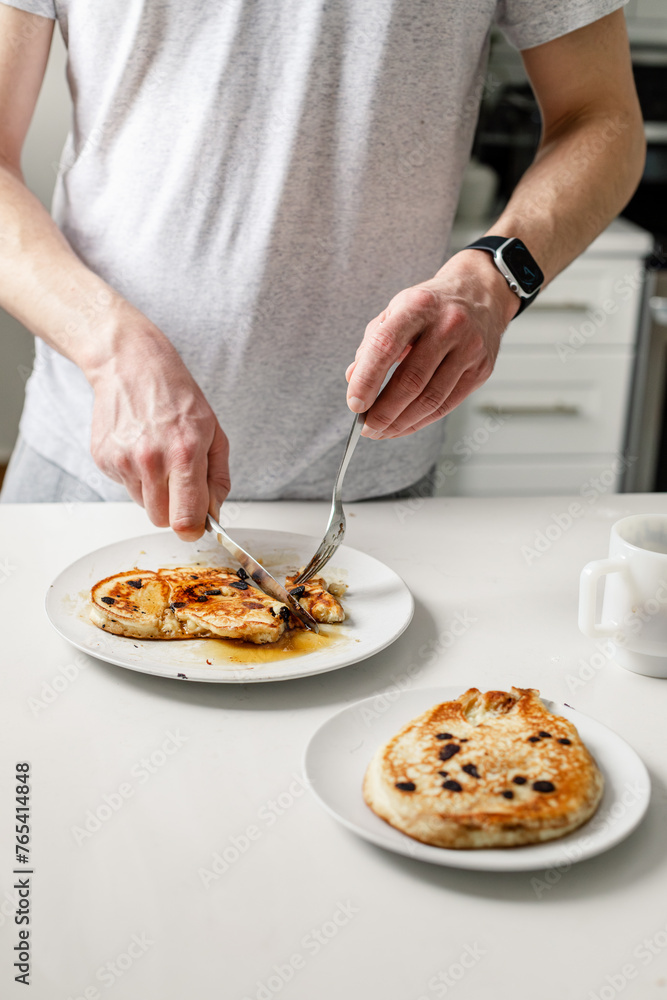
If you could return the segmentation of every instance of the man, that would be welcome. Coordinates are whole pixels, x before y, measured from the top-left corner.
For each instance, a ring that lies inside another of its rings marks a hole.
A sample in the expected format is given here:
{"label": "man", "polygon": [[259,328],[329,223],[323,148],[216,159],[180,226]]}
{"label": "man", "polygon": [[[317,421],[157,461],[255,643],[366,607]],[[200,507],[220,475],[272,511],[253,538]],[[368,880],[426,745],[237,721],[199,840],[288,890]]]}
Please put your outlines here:
{"label": "man", "polygon": [[[0,302],[40,338],[22,420],[20,449],[10,465],[4,499],[58,499],[66,482],[91,499],[135,499],[153,520],[189,540],[201,535],[206,514],[230,495],[254,499],[328,497],[351,412],[368,411],[365,435],[346,482],[349,499],[389,494],[419,480],[435,462],[442,444],[442,418],[486,379],[493,369],[502,333],[523,303],[486,250],[467,249],[442,264],[476,119],[490,31],[494,19],[519,50],[541,108],[544,129],[537,158],[488,236],[523,241],[533,275],[538,264],[548,282],[588,245],[626,203],[642,174],[643,132],[631,71],[621,0],[420,0],[201,0],[197,3],[109,0],[102,5],[76,0],[5,0],[0,9]],[[54,197],[55,225],[21,181],[21,148],[41,83],[56,15],[68,48],[74,119]],[[399,367],[376,400],[386,373],[400,359]]]}

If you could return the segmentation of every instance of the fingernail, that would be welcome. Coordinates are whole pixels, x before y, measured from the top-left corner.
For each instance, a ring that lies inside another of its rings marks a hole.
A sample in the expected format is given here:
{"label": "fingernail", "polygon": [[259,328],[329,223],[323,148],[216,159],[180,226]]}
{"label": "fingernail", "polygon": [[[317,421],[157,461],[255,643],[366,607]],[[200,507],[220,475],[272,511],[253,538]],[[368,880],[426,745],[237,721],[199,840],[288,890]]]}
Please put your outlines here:
{"label": "fingernail", "polygon": [[354,412],[362,412],[365,410],[365,406],[364,401],[359,398],[354,396],[348,398],[348,405],[350,409]]}
{"label": "fingernail", "polygon": [[376,440],[380,438],[382,434],[382,430],[371,429],[366,426],[362,431],[362,435],[372,439]]}

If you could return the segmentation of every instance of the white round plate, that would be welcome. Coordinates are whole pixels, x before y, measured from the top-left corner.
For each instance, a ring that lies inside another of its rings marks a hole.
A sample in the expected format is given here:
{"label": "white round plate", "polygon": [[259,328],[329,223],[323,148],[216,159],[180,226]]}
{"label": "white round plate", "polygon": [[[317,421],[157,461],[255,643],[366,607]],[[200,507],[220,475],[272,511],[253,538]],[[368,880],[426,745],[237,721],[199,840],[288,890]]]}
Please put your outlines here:
{"label": "white round plate", "polygon": [[618,735],[597,721],[567,706],[543,699],[549,710],[570,720],[597,761],[605,780],[603,799],[595,815],[578,830],[555,841],[512,848],[453,850],[426,845],[405,835],[379,818],[364,802],[361,789],[366,768],[376,750],[412,719],[435,704],[456,698],[462,693],[459,688],[442,687],[405,691],[388,707],[375,696],[352,704],[329,719],[315,732],[305,751],[304,772],[316,796],[327,811],[354,833],[381,847],[412,858],[456,868],[491,871],[517,871],[543,869],[575,863],[611,848],[629,835],[642,820],[650,799],[650,779],[645,766],[635,751]]}
{"label": "white round plate", "polygon": [[[163,567],[195,564],[229,566],[232,560],[214,537],[208,535],[193,544],[182,541],[169,530],[136,537],[101,548],[74,562],[55,579],[46,596],[46,612],[54,628],[77,648],[107,662],[149,674],[197,681],[243,683],[291,679],[333,670],[363,660],[390,645],[407,627],[413,615],[413,599],[406,585],[394,571],[371,556],[347,546],[340,546],[324,573],[327,582],[344,582],[348,587],[342,600],[347,617],[343,624],[323,627],[332,640],[321,648],[299,655],[290,655],[268,662],[246,662],[246,654],[219,640],[143,640],[108,634],[92,624],[88,617],[91,585],[108,576],[135,568],[156,570]],[[287,532],[235,528],[233,538],[260,560],[282,583],[286,571],[302,565],[312,557],[321,539]]]}

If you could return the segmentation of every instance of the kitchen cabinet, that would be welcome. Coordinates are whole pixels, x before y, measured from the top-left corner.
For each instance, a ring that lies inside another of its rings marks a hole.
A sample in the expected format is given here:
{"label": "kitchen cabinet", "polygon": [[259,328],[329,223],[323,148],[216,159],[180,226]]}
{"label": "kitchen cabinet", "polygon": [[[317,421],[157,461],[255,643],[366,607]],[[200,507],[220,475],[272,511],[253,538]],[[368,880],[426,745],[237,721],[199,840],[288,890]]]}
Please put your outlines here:
{"label": "kitchen cabinet", "polygon": [[664,0],[628,0],[625,10],[626,22],[630,39],[633,44],[639,44],[657,47],[667,45],[667,6]]}
{"label": "kitchen cabinet", "polygon": [[[447,435],[436,478],[437,496],[481,496],[559,494],[581,493],[594,480],[601,491],[616,492],[621,487],[624,474],[636,458],[624,452],[639,323],[645,277],[644,259],[652,247],[651,235],[620,218],[542,292],[533,304],[507,328],[493,375],[447,418]],[[479,236],[479,230],[461,226],[454,229],[452,247],[457,250]]]}

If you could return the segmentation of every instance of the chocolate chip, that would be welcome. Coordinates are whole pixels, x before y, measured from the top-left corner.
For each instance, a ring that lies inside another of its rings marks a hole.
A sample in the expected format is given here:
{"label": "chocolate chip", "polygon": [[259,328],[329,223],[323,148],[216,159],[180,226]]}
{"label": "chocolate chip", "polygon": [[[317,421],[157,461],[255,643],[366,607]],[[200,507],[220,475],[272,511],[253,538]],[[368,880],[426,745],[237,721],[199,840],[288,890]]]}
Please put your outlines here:
{"label": "chocolate chip", "polygon": [[464,743],[470,741],[466,738],[462,738],[458,741],[461,743]]}
{"label": "chocolate chip", "polygon": [[198,575],[192,575],[191,573],[190,578],[196,580],[199,578]]}
{"label": "chocolate chip", "polygon": [[397,782],[395,787],[403,791],[411,792],[416,790],[416,786],[413,782],[407,781],[409,782]]}
{"label": "chocolate chip", "polygon": [[523,785],[527,783],[527,778],[523,776],[519,775],[516,775],[512,780],[515,784],[519,785]]}
{"label": "chocolate chip", "polygon": [[458,792],[462,791],[462,786],[458,781],[454,780],[448,780],[443,783],[442,787],[450,791]]}
{"label": "chocolate chip", "polygon": [[216,596],[221,595],[221,590],[219,589],[211,589],[213,590],[208,590],[203,593],[208,596]]}
{"label": "chocolate chip", "polygon": [[115,599],[111,597],[105,596],[104,596],[100,599],[105,603],[111,605],[115,604]]}
{"label": "chocolate chip", "polygon": [[541,780],[533,783],[532,787],[536,791],[546,793],[555,791],[555,785],[551,781],[545,780]]}
{"label": "chocolate chip", "polygon": [[297,599],[301,597],[305,591],[305,586],[301,585],[290,590],[289,593]]}
{"label": "chocolate chip", "polygon": [[286,606],[282,606],[279,613],[279,617],[286,623],[288,623],[290,619],[290,611]]}
{"label": "chocolate chip", "polygon": [[142,581],[139,579],[135,580],[129,580],[127,581],[128,585],[136,589],[141,589],[142,587]]}
{"label": "chocolate chip", "polygon": [[543,731],[539,731],[539,736],[545,738],[551,738],[551,734],[549,732]]}
{"label": "chocolate chip", "polygon": [[187,602],[174,602],[170,604],[170,608],[173,610],[177,608],[181,608],[185,606]]}
{"label": "chocolate chip", "polygon": [[449,759],[453,756],[460,751],[460,747],[455,744],[448,744],[439,751],[439,758],[444,761]]}
{"label": "chocolate chip", "polygon": [[511,790],[505,790],[501,792],[502,796],[506,798],[507,799],[512,799],[514,796],[514,792]]}
{"label": "chocolate chip", "polygon": [[453,739],[454,738],[452,734],[447,732],[443,733],[441,733],[437,734],[435,738],[439,740]]}
{"label": "chocolate chip", "polygon": [[275,612],[273,608],[273,607],[270,606],[268,609],[270,614],[274,617],[275,617]]}
{"label": "chocolate chip", "polygon": [[480,776],[475,765],[473,764],[466,764],[462,766],[462,770],[468,774],[476,778],[480,778]]}
{"label": "chocolate chip", "polygon": [[244,581],[241,580],[237,581],[233,581],[229,584],[232,587],[239,590],[248,590],[248,585]]}
{"label": "chocolate chip", "polygon": [[539,736],[532,736],[528,738],[528,741],[533,743],[538,742],[540,741],[541,737]]}
{"label": "chocolate chip", "polygon": [[246,571],[241,566],[237,571],[236,575],[242,580],[248,579],[248,575]]}
{"label": "chocolate chip", "polygon": [[558,738],[557,741],[559,744],[566,745],[571,745],[571,740],[567,738]]}
{"label": "chocolate chip", "polygon": [[196,597],[197,602],[202,603],[206,603],[208,600],[207,596],[201,595]]}
{"label": "chocolate chip", "polygon": [[448,773],[449,772],[445,771],[442,770],[438,772],[439,775],[443,777],[447,777]]}

